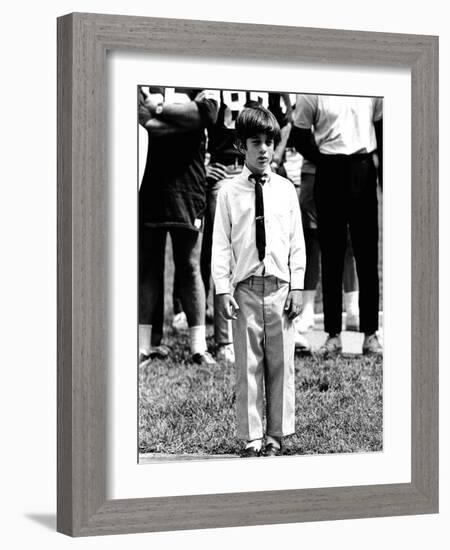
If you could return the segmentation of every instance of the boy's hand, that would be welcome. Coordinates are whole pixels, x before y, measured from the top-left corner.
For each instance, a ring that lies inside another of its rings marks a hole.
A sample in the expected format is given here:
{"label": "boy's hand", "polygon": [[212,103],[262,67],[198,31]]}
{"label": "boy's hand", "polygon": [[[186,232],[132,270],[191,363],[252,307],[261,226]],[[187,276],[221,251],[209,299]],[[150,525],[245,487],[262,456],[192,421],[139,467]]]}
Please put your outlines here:
{"label": "boy's hand", "polygon": [[218,311],[219,315],[223,315],[226,319],[233,320],[237,319],[237,314],[239,307],[232,295],[228,293],[229,294],[221,294],[217,296],[217,303]]}
{"label": "boy's hand", "polygon": [[298,316],[301,311],[302,301],[302,290],[290,290],[287,298],[285,306],[285,310],[287,314],[289,319],[293,319]]}

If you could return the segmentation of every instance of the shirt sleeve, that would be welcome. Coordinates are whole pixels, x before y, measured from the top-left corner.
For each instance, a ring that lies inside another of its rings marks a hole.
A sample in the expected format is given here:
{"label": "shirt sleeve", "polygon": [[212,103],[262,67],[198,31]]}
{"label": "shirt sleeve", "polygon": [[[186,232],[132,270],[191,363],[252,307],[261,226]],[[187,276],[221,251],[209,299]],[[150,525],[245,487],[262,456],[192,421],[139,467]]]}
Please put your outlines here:
{"label": "shirt sleeve", "polygon": [[231,221],[226,190],[226,186],[222,186],[218,194],[217,203],[214,220],[212,250],[212,275],[216,291],[216,294],[223,294],[231,292],[231,274],[232,258],[231,235]]}
{"label": "shirt sleeve", "polygon": [[202,123],[204,127],[208,128],[214,125],[217,120],[220,101],[220,92],[217,90],[204,90],[200,95],[200,99],[196,98],[195,101],[197,105]]}
{"label": "shirt sleeve", "polygon": [[311,95],[297,94],[296,99],[295,108],[293,114],[293,120],[294,126],[304,129],[310,129],[314,124],[317,110],[318,100],[318,95]]}
{"label": "shirt sleeve", "polygon": [[290,289],[303,289],[304,283],[304,278],[306,262],[306,255],[301,214],[295,186],[291,185],[291,192],[292,196],[291,201],[292,207],[290,224],[290,250],[289,259],[290,281]]}

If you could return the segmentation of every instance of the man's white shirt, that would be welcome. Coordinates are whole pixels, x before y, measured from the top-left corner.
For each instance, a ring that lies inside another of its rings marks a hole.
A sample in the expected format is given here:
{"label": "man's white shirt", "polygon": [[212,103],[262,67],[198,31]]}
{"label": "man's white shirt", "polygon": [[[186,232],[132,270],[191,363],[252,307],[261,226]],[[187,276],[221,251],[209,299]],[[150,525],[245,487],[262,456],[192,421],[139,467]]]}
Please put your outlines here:
{"label": "man's white shirt", "polygon": [[304,129],[314,128],[314,138],[321,153],[330,155],[343,154],[347,155],[373,152],[377,146],[373,122],[381,120],[383,113],[383,103],[382,98],[343,96],[306,95],[298,93],[294,113],[294,126]]}

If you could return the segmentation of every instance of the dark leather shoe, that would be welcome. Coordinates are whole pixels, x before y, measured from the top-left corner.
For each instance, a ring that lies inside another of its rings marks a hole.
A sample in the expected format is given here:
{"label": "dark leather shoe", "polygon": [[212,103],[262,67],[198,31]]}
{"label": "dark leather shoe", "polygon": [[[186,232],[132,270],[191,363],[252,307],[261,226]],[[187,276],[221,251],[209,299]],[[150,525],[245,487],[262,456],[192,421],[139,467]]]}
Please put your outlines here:
{"label": "dark leather shoe", "polygon": [[250,447],[246,448],[242,451],[241,456],[243,458],[253,458],[258,457],[261,455],[261,451],[253,447]]}
{"label": "dark leather shoe", "polygon": [[195,353],[192,357],[192,361],[196,364],[204,366],[217,366],[217,363],[209,352],[206,351],[202,353]]}
{"label": "dark leather shoe", "polygon": [[272,443],[270,443],[266,445],[264,454],[267,457],[281,456],[283,453],[282,447],[278,447]]}

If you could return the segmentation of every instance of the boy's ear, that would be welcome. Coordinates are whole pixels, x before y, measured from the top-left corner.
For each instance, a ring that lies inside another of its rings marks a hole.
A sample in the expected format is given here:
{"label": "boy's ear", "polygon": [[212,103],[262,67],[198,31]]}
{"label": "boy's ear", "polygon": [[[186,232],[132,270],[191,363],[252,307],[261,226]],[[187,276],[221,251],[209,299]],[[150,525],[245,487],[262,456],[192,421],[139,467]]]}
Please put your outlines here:
{"label": "boy's ear", "polygon": [[244,142],[242,140],[238,139],[236,142],[235,146],[236,148],[240,153],[245,155],[246,151],[246,147]]}

